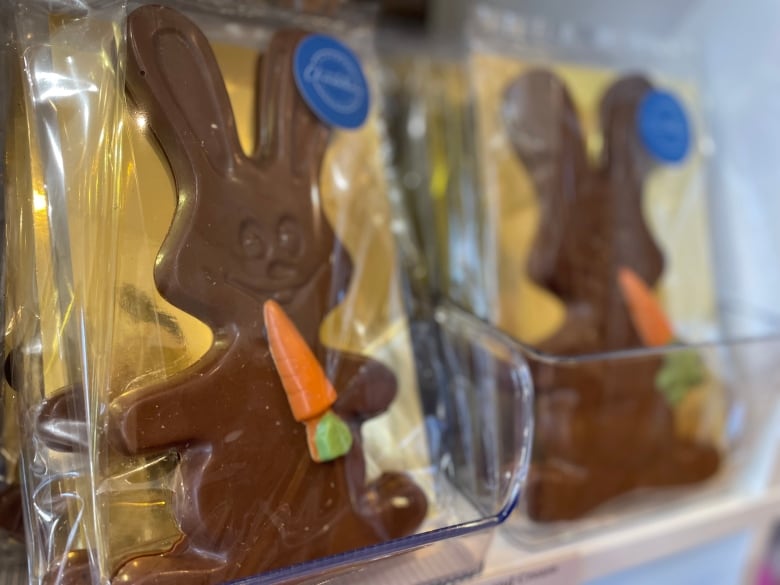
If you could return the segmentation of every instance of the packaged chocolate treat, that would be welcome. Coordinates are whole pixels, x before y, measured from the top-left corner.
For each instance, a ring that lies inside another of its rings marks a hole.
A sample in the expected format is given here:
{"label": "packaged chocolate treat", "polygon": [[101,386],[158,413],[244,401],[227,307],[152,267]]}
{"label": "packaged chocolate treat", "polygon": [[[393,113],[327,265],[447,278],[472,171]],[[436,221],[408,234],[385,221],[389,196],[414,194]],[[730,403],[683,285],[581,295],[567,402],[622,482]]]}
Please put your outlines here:
{"label": "packaged chocolate treat", "polygon": [[734,346],[718,344],[732,340],[716,291],[712,254],[707,170],[711,142],[702,104],[700,68],[694,51],[672,41],[657,42],[620,31],[543,18],[537,14],[479,6],[474,12],[469,67],[476,106],[482,214],[494,243],[483,248],[494,253],[495,277],[478,285],[498,291],[489,319],[524,346],[535,388],[535,437],[528,486],[512,531],[531,543],[615,522],[649,507],[666,506],[731,485],[762,414],[754,399],[761,375],[744,366]]}
{"label": "packaged chocolate treat", "polygon": [[[376,571],[411,575],[410,582],[454,579],[478,570],[491,532],[515,504],[527,460],[531,397],[524,359],[505,338],[455,307],[438,312],[427,338],[436,350],[421,357],[410,336],[388,200],[393,178],[386,173],[382,98],[377,88],[372,26],[360,10],[339,10],[335,2],[307,3],[306,11],[286,11],[283,3],[239,2],[228,6],[204,1],[155,4],[30,2],[17,7],[15,17],[24,90],[14,122],[13,193],[7,207],[14,261],[6,288],[15,321],[8,337],[20,416],[33,579],[42,583],[127,583],[318,582],[360,568],[364,583]],[[501,440],[504,421],[523,432],[511,444]],[[449,392],[420,383],[434,369]],[[498,386],[511,388],[511,403],[497,403]],[[456,392],[460,402],[441,403]]]}

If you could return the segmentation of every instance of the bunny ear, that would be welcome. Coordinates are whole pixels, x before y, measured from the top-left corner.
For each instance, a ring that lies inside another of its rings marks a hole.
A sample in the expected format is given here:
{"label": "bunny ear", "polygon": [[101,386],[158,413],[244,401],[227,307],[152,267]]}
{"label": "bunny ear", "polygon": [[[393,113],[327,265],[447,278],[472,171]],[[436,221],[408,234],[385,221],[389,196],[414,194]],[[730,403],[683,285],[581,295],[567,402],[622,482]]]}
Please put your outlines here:
{"label": "bunny ear", "polygon": [[611,185],[613,213],[620,218],[621,234],[626,234],[631,243],[619,246],[620,265],[633,270],[648,286],[653,286],[662,275],[664,263],[663,256],[646,221],[642,207],[642,200],[645,176],[656,164],[643,145],[639,134],[638,115],[642,101],[653,89],[652,84],[643,76],[633,75],[620,79],[609,88],[602,99],[600,110],[604,139],[604,146],[600,171],[605,181]]}
{"label": "bunny ear", "polygon": [[265,53],[261,58],[258,65],[257,120],[255,160],[268,157],[291,161],[294,173],[319,172],[319,164],[327,144],[329,133],[328,128],[318,120],[306,104],[296,86],[293,71],[294,54],[298,44],[309,34],[302,30],[288,29],[275,32]]}
{"label": "bunny ear", "polygon": [[256,142],[255,157],[274,156],[284,159],[292,145],[289,142],[289,132],[293,119],[293,107],[296,91],[293,74],[293,55],[298,42],[304,34],[292,35],[278,32],[272,36],[268,48],[258,62],[257,89]]}
{"label": "bunny ear", "polygon": [[512,145],[525,166],[533,182],[540,208],[541,217],[537,234],[529,256],[528,271],[532,279],[544,288],[554,288],[558,261],[570,223],[576,221],[576,210],[585,194],[589,181],[590,170],[578,117],[572,98],[563,83],[548,71],[536,70],[523,75],[505,90],[503,116]]}
{"label": "bunny ear", "polygon": [[[139,106],[145,109],[153,130],[174,167],[181,163],[172,153],[181,153],[188,161],[190,169],[197,169],[205,158],[217,172],[226,173],[232,168],[240,149],[231,106],[217,62],[206,38],[194,23],[174,10],[158,6],[146,6],[133,11],[128,18],[128,60],[127,82],[129,91]],[[177,177],[183,169],[174,168],[174,173]]]}
{"label": "bunny ear", "polygon": [[625,178],[632,177],[640,182],[651,167],[651,161],[640,141],[637,123],[638,110],[642,100],[653,88],[649,81],[642,76],[635,75],[621,78],[609,88],[603,97],[600,107],[600,116],[604,141],[601,164],[602,170],[608,173],[618,173]]}
{"label": "bunny ear", "polygon": [[587,164],[584,142],[576,110],[570,95],[563,83],[551,73],[543,70],[535,70],[524,75],[511,84],[505,92],[502,115],[513,147],[537,184],[541,180],[561,175],[570,164],[580,168]]}

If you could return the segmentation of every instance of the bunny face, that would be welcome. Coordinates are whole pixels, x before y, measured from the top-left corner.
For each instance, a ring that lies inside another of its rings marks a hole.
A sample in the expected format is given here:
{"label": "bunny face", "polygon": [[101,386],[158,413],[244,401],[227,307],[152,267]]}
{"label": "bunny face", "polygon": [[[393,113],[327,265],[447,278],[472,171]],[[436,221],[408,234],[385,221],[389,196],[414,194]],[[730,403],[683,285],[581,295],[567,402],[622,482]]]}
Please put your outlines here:
{"label": "bunny face", "polygon": [[284,305],[304,305],[315,281],[323,280],[326,290],[332,273],[331,253],[337,241],[323,213],[318,184],[320,168],[328,140],[328,130],[309,110],[295,88],[292,67],[294,50],[305,33],[286,30],[275,34],[258,68],[257,113],[257,145],[253,153],[245,154],[238,141],[232,109],[214,56],[203,35],[183,15],[157,7],[133,14],[129,37],[128,89],[132,97],[147,108],[145,113],[171,166],[178,193],[177,215],[162,249],[154,274],[159,290],[169,301],[215,328],[240,323],[262,323],[262,303],[271,297]]}
{"label": "bunny face", "polygon": [[235,261],[226,276],[229,283],[257,297],[261,302],[271,297],[283,303],[288,301],[296,289],[300,289],[319,267],[327,263],[323,243],[316,240],[313,211],[298,215],[277,202],[261,213],[248,208],[234,224],[235,242]]}
{"label": "bunny face", "polygon": [[[274,194],[274,186],[283,183],[269,178],[267,168],[258,168],[251,160],[238,165],[232,177],[208,176],[215,192],[227,193],[223,197],[203,199],[195,203],[188,233],[171,232],[164,247],[172,252],[163,256],[155,271],[156,279],[163,294],[178,305],[197,313],[207,312],[219,324],[244,322],[248,314],[257,312],[265,300],[272,298],[285,305],[290,303],[315,280],[330,277],[330,255],[336,239],[321,213],[317,190],[304,186],[292,193],[289,188],[282,193]],[[253,186],[251,192],[246,192],[245,185]]]}

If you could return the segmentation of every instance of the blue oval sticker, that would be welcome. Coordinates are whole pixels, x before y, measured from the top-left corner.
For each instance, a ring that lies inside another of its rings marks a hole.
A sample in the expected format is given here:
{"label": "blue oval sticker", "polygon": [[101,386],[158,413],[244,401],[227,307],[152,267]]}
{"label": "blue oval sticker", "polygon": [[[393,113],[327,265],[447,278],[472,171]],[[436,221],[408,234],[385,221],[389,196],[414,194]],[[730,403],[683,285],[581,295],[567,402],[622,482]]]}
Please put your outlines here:
{"label": "blue oval sticker", "polygon": [[640,104],[637,115],[638,130],[643,144],[650,154],[660,161],[673,164],[682,162],[687,155],[690,145],[690,129],[686,113],[680,103],[671,93],[655,90],[647,93]]}
{"label": "blue oval sticker", "polygon": [[345,45],[333,38],[325,35],[311,35],[299,43],[294,56],[293,71],[296,84],[304,100],[318,118],[326,124],[347,129],[356,129],[363,125],[368,115],[370,98],[368,85],[357,56]]}

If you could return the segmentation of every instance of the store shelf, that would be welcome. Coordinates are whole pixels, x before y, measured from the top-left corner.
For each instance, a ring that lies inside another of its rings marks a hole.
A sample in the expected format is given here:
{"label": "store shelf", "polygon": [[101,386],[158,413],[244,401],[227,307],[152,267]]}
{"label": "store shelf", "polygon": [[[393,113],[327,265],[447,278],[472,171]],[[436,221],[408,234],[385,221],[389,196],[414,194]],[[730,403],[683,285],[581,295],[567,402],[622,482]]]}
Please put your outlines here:
{"label": "store shelf", "polygon": [[496,537],[489,553],[484,572],[468,583],[484,585],[514,585],[518,583],[536,583],[548,585],[588,583],[623,571],[699,547],[726,537],[744,532],[762,530],[770,523],[780,519],[780,487],[759,495],[726,495],[690,506],[684,510],[654,515],[641,523],[612,530],[564,545],[546,549],[536,553],[523,550],[499,533]]}

